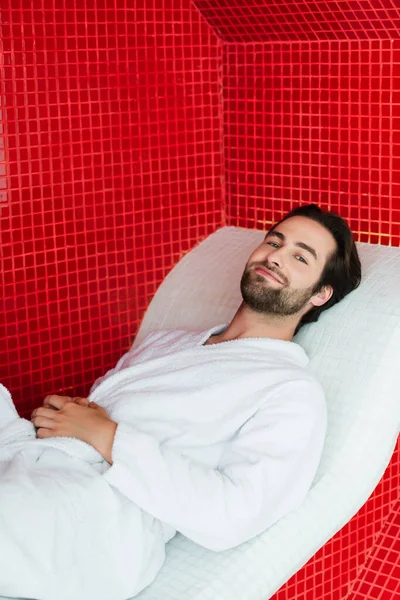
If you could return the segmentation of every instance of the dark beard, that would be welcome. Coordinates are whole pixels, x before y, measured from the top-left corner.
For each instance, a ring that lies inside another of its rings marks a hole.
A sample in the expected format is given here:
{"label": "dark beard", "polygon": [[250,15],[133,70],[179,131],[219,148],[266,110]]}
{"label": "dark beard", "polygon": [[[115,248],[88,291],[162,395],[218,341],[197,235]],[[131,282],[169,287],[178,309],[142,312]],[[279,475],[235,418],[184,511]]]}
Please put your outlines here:
{"label": "dark beard", "polygon": [[254,311],[258,313],[279,316],[286,316],[293,315],[301,311],[311,297],[316,291],[316,286],[312,286],[306,289],[294,291],[283,287],[277,288],[268,287],[268,283],[265,279],[250,268],[246,268],[241,279],[241,291],[244,302]]}

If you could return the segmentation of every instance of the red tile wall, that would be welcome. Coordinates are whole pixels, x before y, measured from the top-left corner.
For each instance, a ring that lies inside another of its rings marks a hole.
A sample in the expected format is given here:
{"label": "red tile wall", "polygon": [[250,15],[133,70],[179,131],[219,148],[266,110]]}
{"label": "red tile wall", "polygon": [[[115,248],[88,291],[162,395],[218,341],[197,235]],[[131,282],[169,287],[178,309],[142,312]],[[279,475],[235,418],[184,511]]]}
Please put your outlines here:
{"label": "red tile wall", "polygon": [[394,600],[400,596],[400,500],[394,507],[377,542],[374,546],[364,567],[346,600]]}
{"label": "red tile wall", "polygon": [[261,228],[267,227],[298,203],[318,202],[322,207],[338,212],[347,219],[358,240],[374,243],[400,245],[400,40],[380,41],[360,41],[245,44],[227,44],[224,50],[224,115],[227,224]]}
{"label": "red tile wall", "polygon": [[210,24],[225,42],[287,41],[338,40],[358,40],[394,39],[400,37],[400,8],[395,0],[238,0],[193,0]]}
{"label": "red tile wall", "polygon": [[89,0],[82,3],[59,3],[52,0],[6,0],[1,5],[0,150],[0,230],[1,234],[0,381],[10,389],[21,412],[29,412],[48,393],[86,394],[95,377],[109,368],[130,344],[146,308],[159,283],[183,253],[222,224],[221,90],[221,43],[188,0],[177,3],[172,0],[137,0],[134,4],[117,0]]}
{"label": "red tile wall", "polygon": [[[194,0],[208,24],[189,0],[134,0],[91,0],[65,4],[52,0],[3,0],[0,11],[0,381],[10,389],[22,414],[28,414],[47,392],[86,394],[93,379],[113,364],[131,342],[141,318],[159,283],[183,253],[222,224],[266,228],[298,203],[316,202],[348,219],[357,239],[374,243],[400,245],[400,8],[391,0],[326,1],[274,0]],[[276,594],[276,600],[394,599],[399,593],[399,446],[381,483],[359,513]]]}

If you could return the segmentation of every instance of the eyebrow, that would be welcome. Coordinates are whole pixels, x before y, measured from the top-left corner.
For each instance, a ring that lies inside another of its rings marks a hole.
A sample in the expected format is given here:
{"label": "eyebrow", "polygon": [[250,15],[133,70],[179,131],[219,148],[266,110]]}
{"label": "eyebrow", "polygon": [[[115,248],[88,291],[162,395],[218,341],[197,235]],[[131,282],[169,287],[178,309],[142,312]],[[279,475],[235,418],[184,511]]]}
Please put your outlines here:
{"label": "eyebrow", "polygon": [[[303,242],[296,242],[295,245],[296,246],[305,250],[311,254],[315,259],[315,260],[319,260],[318,259],[317,253],[314,248]],[[267,238],[273,235],[277,237],[283,242],[287,239],[286,238],[284,234],[278,231],[274,230],[271,230],[273,231],[267,233],[266,238]]]}

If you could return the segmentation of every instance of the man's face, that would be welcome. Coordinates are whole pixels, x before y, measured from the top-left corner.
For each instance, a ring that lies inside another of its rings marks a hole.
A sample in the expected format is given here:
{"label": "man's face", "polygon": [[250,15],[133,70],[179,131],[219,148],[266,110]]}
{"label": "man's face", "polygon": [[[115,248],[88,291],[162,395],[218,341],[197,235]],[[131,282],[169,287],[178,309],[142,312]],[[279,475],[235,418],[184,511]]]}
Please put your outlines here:
{"label": "man's face", "polygon": [[318,223],[305,217],[296,216],[290,218],[278,225],[276,229],[268,233],[262,244],[253,252],[248,261],[241,280],[241,288],[243,299],[248,306],[257,312],[271,315],[284,316],[298,314],[303,315],[315,305],[320,305],[327,301],[317,297],[317,286],[328,258],[336,249],[336,243],[330,232]]}

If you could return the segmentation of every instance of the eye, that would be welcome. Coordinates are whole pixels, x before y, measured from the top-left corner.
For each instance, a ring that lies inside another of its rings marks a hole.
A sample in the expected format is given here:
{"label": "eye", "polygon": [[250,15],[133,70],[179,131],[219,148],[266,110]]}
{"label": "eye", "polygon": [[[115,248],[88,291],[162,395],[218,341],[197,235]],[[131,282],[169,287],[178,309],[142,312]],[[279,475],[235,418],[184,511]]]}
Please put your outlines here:
{"label": "eye", "polygon": [[281,247],[278,245],[280,244],[278,244],[275,242],[267,242],[267,244],[277,248]]}
{"label": "eye", "polygon": [[305,264],[308,264],[306,260],[300,255],[296,255],[296,258],[300,259],[299,260],[299,262],[301,262]]}

